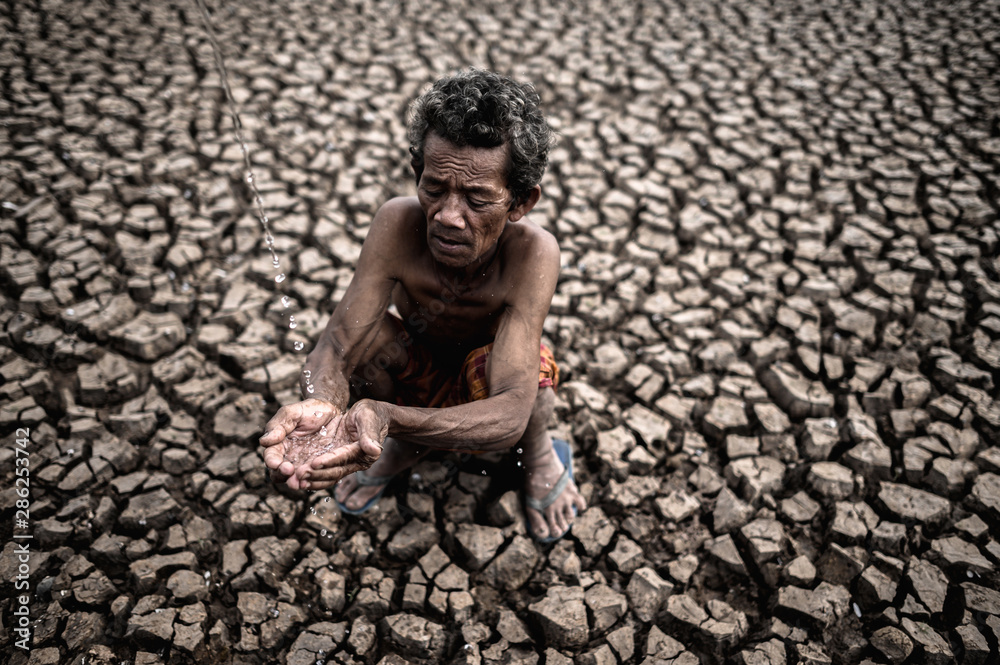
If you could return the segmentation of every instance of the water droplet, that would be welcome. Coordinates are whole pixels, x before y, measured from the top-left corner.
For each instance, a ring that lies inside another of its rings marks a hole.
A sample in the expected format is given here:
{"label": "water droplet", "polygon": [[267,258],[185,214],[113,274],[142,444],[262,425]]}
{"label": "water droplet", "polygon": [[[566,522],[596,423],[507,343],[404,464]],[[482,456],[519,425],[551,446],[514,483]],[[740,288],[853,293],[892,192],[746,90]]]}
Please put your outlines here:
{"label": "water droplet", "polygon": [[328,152],[330,152],[334,151],[335,147],[333,143],[332,142],[328,142],[324,145],[324,149]]}
{"label": "water droplet", "polygon": [[144,526],[147,524],[147,520],[143,518],[138,521],[138,523],[140,526]]}
{"label": "water droplet", "polygon": [[[265,243],[270,247],[274,242],[274,238],[272,234],[268,232],[265,236]],[[265,220],[266,222],[266,217]]]}
{"label": "water droplet", "polygon": [[481,473],[481,475],[486,476],[487,474],[486,470],[482,470]]}
{"label": "water droplet", "polygon": [[314,507],[310,507],[310,513],[314,515],[318,513]]}
{"label": "water droplet", "polygon": [[523,453],[523,449],[521,448],[517,448],[516,451],[517,454],[521,454]]}
{"label": "water droplet", "polygon": [[302,373],[303,377],[307,379],[311,378],[311,371],[307,369],[306,369],[302,371]]}
{"label": "water droplet", "polygon": [[300,341],[298,341],[293,344],[294,351],[302,351],[304,348],[304,343]]}
{"label": "water droplet", "polygon": [[860,608],[857,603],[853,603],[853,608],[854,612],[858,618],[862,618],[862,612]]}
{"label": "water droplet", "polygon": [[294,329],[296,328],[298,324],[294,321],[290,321],[289,324],[289,329]]}
{"label": "water droplet", "polygon": [[276,608],[272,608],[269,612],[272,617],[276,618],[280,615],[280,611]]}
{"label": "water droplet", "polygon": [[318,412],[314,412],[314,417],[318,418],[322,416],[322,412],[316,411]]}
{"label": "water droplet", "polygon": [[71,308],[67,308],[69,309],[66,309],[66,315],[69,316],[74,316],[75,314],[75,309]]}
{"label": "water droplet", "polygon": [[330,497],[325,497],[324,499],[324,503],[328,503],[331,500]]}
{"label": "water droplet", "polygon": [[254,180],[254,174],[251,172],[247,174],[246,179],[247,183],[252,184],[253,184]]}
{"label": "water droplet", "polygon": [[701,197],[698,201],[699,206],[700,206],[704,208],[708,206],[708,201],[705,197]]}
{"label": "water droplet", "polygon": [[272,264],[274,268],[279,268],[280,266],[280,261],[277,257],[273,257]]}
{"label": "water droplet", "polygon": [[286,278],[285,274],[281,273],[275,277],[275,283],[279,283],[283,282]]}
{"label": "water droplet", "polygon": [[176,279],[176,273],[172,270],[168,270],[167,272],[168,280],[172,280]]}
{"label": "water droplet", "polygon": [[190,189],[185,189],[183,192],[183,197],[188,200],[192,198],[193,194],[192,190]]}
{"label": "water droplet", "polygon": [[306,386],[306,389],[309,394],[313,394],[315,391],[314,385],[310,384]]}
{"label": "water droplet", "polygon": [[182,292],[186,292],[190,291],[191,287],[192,286],[186,281],[182,283],[181,288]]}
{"label": "water droplet", "polygon": [[326,529],[322,529],[320,533],[321,536],[325,536],[327,535],[327,531]]}
{"label": "water droplet", "polygon": [[282,297],[281,302],[283,306],[283,307],[287,308],[289,307],[291,303],[290,299],[287,295]]}
{"label": "water droplet", "polygon": [[75,453],[75,449],[73,448],[71,448],[66,451],[67,456],[68,455],[71,455]]}
{"label": "water droplet", "polygon": [[320,435],[322,436],[326,436],[327,434],[327,428],[324,426],[322,426],[320,431]]}

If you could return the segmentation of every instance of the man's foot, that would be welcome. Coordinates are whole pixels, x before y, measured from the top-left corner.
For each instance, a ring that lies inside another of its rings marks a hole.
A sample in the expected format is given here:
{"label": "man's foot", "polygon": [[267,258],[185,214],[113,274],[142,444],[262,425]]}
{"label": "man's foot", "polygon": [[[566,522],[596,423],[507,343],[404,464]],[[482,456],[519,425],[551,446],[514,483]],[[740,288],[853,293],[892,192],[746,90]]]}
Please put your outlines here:
{"label": "man's foot", "polygon": [[351,514],[360,514],[372,506],[395,475],[412,466],[430,452],[427,448],[419,448],[392,438],[386,438],[383,444],[383,450],[378,460],[364,474],[364,478],[359,478],[357,473],[349,475],[336,485],[334,493],[336,501]]}
{"label": "man's foot", "polygon": [[[548,450],[533,459],[524,458],[525,476],[526,513],[528,518],[530,532],[537,541],[545,543],[554,542],[567,533],[577,512],[586,509],[586,503],[580,494],[572,478],[571,451],[566,441],[553,442],[549,439]],[[569,475],[563,480],[563,474],[568,471]],[[563,485],[561,492],[559,485]]]}

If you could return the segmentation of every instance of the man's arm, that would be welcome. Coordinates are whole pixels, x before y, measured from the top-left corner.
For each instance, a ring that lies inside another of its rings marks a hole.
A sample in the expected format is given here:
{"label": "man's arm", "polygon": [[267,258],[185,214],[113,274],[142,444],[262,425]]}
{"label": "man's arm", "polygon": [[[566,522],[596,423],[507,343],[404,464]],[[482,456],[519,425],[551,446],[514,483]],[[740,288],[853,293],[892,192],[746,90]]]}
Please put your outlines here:
{"label": "man's arm", "polygon": [[287,437],[307,437],[327,426],[333,431],[334,417],[345,413],[350,396],[349,377],[375,340],[397,279],[396,266],[408,240],[400,231],[400,227],[412,228],[412,224],[405,224],[415,205],[414,199],[393,199],[382,206],[376,214],[364,243],[352,281],[330,319],[316,346],[309,355],[300,375],[300,386],[304,400],[281,408],[268,423],[260,440],[266,465],[284,476],[290,476],[296,466],[284,458],[292,444]]}
{"label": "man's arm", "polygon": [[[375,341],[398,277],[394,268],[401,264],[400,253],[406,249],[400,246],[399,222],[410,212],[411,200],[393,199],[381,207],[375,217],[364,243],[353,278],[341,301],[336,307],[315,347],[307,358],[299,381],[303,397],[323,400],[332,403],[342,412],[346,410],[349,399],[349,378]],[[310,384],[314,387],[312,393],[307,389]]]}

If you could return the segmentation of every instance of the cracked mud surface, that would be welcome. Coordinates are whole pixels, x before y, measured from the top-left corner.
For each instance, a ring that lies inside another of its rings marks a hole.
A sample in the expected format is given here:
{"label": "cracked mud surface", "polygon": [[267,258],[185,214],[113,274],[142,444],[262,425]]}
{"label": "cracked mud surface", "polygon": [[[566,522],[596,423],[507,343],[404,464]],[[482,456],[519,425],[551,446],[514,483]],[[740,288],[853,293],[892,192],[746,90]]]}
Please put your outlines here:
{"label": "cracked mud surface", "polygon": [[[1000,251],[1000,7],[995,1],[950,3],[648,2],[519,3],[395,2],[209,3],[249,144],[253,169],[281,265],[272,266],[210,45],[195,2],[27,1],[0,4],[0,392],[0,430],[11,443],[18,427],[31,429],[31,652],[13,648],[15,443],[0,448],[4,535],[0,641],[15,663],[577,663],[988,663],[1000,659],[1000,446]],[[261,426],[280,404],[296,400],[300,364],[347,285],[373,213],[390,196],[413,193],[403,126],[407,104],[434,78],[473,64],[533,82],[559,138],[533,219],[559,237],[564,266],[545,332],[563,371],[552,431],[573,442],[577,479],[590,504],[565,540],[546,550],[526,536],[515,458],[442,456],[392,483],[376,510],[362,519],[340,515],[326,492],[303,495],[271,486],[254,445]]]}

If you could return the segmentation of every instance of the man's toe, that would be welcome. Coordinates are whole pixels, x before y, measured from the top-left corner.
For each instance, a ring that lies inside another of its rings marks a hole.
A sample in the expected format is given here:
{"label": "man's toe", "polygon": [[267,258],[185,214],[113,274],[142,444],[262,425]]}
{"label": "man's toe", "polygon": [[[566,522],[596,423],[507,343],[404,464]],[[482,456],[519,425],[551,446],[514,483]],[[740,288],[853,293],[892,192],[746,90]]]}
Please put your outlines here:
{"label": "man's toe", "polygon": [[535,537],[543,539],[549,537],[550,529],[545,516],[541,513],[535,510],[530,510],[528,514],[531,530]]}

